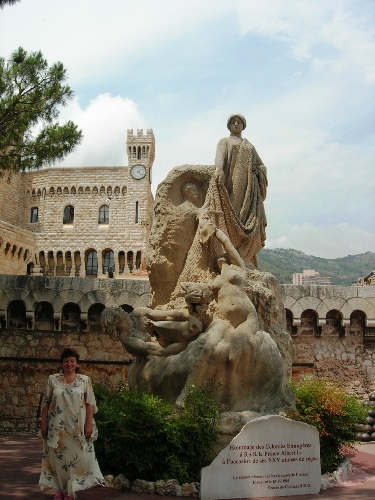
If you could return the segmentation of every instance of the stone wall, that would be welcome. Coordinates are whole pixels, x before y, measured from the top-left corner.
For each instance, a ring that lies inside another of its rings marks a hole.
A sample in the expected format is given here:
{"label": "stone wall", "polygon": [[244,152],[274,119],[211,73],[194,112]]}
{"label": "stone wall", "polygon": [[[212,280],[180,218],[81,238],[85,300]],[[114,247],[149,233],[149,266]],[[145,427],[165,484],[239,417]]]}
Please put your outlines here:
{"label": "stone wall", "polygon": [[[113,341],[95,325],[90,325],[89,312],[93,306],[134,308],[149,305],[150,297],[149,281],[140,279],[124,280],[0,275],[0,431],[35,430],[39,399],[48,375],[59,371],[59,357],[63,347],[70,346],[77,348],[81,355],[81,371],[91,376],[94,382],[115,385],[126,382],[128,364],[132,360],[118,341]],[[345,385],[355,394],[364,400],[375,391],[375,344],[369,336],[365,336],[375,318],[375,287],[302,287],[285,285],[280,287],[285,307],[293,315],[289,327],[295,347],[293,374],[295,378],[307,375],[326,377]],[[40,302],[48,302],[53,308],[54,319],[52,328],[44,330],[35,327],[35,312]],[[24,304],[28,320],[23,328],[10,327],[8,313],[10,304],[15,301]],[[61,320],[65,305],[72,302],[80,308],[80,317],[76,328],[66,332]],[[316,312],[316,325],[309,329],[300,323],[305,311]],[[358,328],[350,325],[350,318],[360,307],[365,316],[365,323]],[[341,316],[338,326],[326,325],[328,312],[336,307]],[[343,326],[345,318],[349,325]]]}
{"label": "stone wall", "polygon": [[352,392],[362,399],[367,400],[369,394],[375,392],[375,286],[306,286],[280,285],[286,310],[288,329],[292,337],[295,347],[295,356],[293,370],[294,377],[298,378],[308,375],[315,375],[319,377],[325,377],[344,385]]}
{"label": "stone wall", "polygon": [[22,174],[18,173],[13,173],[9,179],[6,173],[0,177],[0,220],[13,225],[20,225],[22,217],[22,198],[21,194]]}
{"label": "stone wall", "polygon": [[34,235],[29,231],[7,222],[0,221],[0,273],[5,274],[27,275],[27,266],[32,261],[34,252]]}
{"label": "stone wall", "polygon": [[[81,357],[80,367],[82,372],[92,377],[93,382],[113,386],[126,382],[128,365],[134,359],[125,352],[120,342],[110,339],[96,323],[90,326],[88,315],[91,306],[125,307],[128,311],[136,307],[149,305],[149,284],[147,280],[109,280],[28,276],[0,275],[0,432],[35,430],[40,397],[49,374],[58,372],[60,364],[59,358],[63,348],[69,346],[77,349]],[[35,329],[35,312],[39,303],[46,301],[53,307],[54,320],[52,329],[42,331]],[[9,328],[9,305],[13,301],[19,301],[24,304],[27,312],[27,322],[24,328]],[[66,332],[61,319],[65,304],[72,301],[80,308],[80,315],[76,327]]]}
{"label": "stone wall", "polygon": [[1,331],[0,366],[1,391],[0,402],[0,432],[19,431],[36,431],[38,412],[41,396],[45,389],[45,385],[49,375],[60,371],[60,355],[63,348],[68,346],[77,349],[81,357],[79,368],[81,372],[91,377],[94,383],[112,387],[126,383],[128,366],[133,358],[124,351],[119,341],[111,340],[108,335],[102,333],[98,334],[61,334],[33,331],[32,333],[18,330]]}

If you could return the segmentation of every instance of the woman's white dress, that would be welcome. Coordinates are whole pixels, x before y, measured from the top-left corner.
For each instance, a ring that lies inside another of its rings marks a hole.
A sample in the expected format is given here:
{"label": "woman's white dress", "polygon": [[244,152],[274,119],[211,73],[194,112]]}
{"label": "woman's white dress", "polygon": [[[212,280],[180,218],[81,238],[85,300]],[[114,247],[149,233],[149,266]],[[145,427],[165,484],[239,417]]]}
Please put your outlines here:
{"label": "woman's white dress", "polygon": [[64,374],[54,374],[49,377],[44,398],[43,405],[49,404],[48,415],[48,436],[43,441],[42,469],[39,482],[41,489],[53,488],[67,495],[75,496],[75,492],[100,484],[104,484],[104,479],[99,467],[95,454],[93,442],[97,439],[98,431],[94,420],[92,436],[87,440],[84,435],[84,428],[86,416],[86,404],[92,405],[95,413],[97,412],[96,403],[91,381],[88,376],[77,374],[76,380],[70,384],[65,383]]}

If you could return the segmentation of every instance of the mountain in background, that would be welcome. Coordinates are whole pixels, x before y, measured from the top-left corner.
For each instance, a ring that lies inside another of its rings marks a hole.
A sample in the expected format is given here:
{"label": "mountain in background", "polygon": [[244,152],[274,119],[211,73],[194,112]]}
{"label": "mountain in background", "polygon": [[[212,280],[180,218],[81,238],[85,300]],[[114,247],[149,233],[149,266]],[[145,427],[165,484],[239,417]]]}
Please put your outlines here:
{"label": "mountain in background", "polygon": [[257,254],[258,268],[262,271],[266,271],[272,273],[276,278],[279,284],[292,284],[293,273],[301,273],[306,269],[313,269],[319,272],[321,276],[332,276],[332,285],[340,285],[349,286],[357,282],[357,278],[367,276],[370,272],[375,270],[375,253],[371,252],[355,255],[349,255],[342,258],[328,259],[312,256],[293,249],[268,249],[264,248]]}

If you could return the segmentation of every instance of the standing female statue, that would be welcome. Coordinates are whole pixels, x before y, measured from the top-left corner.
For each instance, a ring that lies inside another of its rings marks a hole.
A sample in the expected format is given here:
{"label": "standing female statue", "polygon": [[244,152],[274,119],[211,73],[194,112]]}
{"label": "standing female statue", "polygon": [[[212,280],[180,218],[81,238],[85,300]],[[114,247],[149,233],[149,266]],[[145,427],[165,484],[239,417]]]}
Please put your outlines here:
{"label": "standing female statue", "polygon": [[217,146],[215,162],[215,178],[207,196],[205,205],[211,213],[218,213],[216,223],[228,236],[243,259],[248,264],[256,265],[256,253],[264,246],[265,238],[265,228],[267,224],[263,203],[266,196],[267,180],[266,168],[263,164],[253,145],[242,136],[242,132],[246,127],[246,119],[239,113],[229,116],[227,126],[230,131],[230,136],[220,140]]}

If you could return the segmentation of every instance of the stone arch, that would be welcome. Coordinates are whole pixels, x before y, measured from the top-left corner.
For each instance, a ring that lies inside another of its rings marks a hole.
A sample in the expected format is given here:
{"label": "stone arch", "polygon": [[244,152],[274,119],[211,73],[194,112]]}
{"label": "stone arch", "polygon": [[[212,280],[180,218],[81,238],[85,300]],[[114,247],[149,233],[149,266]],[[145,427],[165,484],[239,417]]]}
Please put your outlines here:
{"label": "stone arch", "polygon": [[375,318],[375,304],[372,304],[368,299],[359,297],[354,297],[348,299],[344,305],[342,311],[344,319],[349,319],[351,314],[355,310],[360,310],[364,312],[368,317]]}
{"label": "stone arch", "polygon": [[328,311],[333,310],[341,310],[344,304],[345,304],[345,300],[341,297],[325,297],[320,303],[316,310],[321,320],[325,320]]}
{"label": "stone arch", "polygon": [[101,324],[101,314],[105,307],[102,303],[96,303],[91,305],[88,311],[88,331],[91,332],[100,332],[102,331]]}
{"label": "stone arch", "polygon": [[297,333],[297,327],[296,327],[293,325],[294,321],[294,319],[292,311],[289,309],[285,308],[286,326],[286,331],[291,335],[296,335]]}
{"label": "stone arch", "polygon": [[80,325],[81,319],[81,311],[78,305],[72,302],[69,302],[64,305],[62,309],[61,320],[61,330],[64,331],[77,332],[81,331]]}
{"label": "stone arch", "polygon": [[343,337],[345,334],[345,330],[342,325],[342,319],[343,319],[341,311],[337,309],[330,309],[326,315],[325,322],[322,326],[322,335],[327,336],[334,336]]}
{"label": "stone arch", "polygon": [[27,329],[26,308],[25,304],[23,300],[13,300],[9,302],[7,309],[7,322],[8,328],[23,329]]}
{"label": "stone arch", "polygon": [[134,309],[131,305],[127,304],[121,304],[120,306],[125,312],[129,313],[133,311]]}
{"label": "stone arch", "polygon": [[350,315],[350,323],[348,327],[347,326],[347,331],[348,335],[352,336],[353,335],[359,335],[364,336],[365,331],[366,319],[366,314],[361,310],[354,310]]}
{"label": "stone arch", "polygon": [[54,331],[54,308],[48,301],[42,301],[36,304],[35,312],[34,329],[36,330],[45,330]]}
{"label": "stone arch", "polygon": [[318,316],[315,310],[311,308],[308,308],[303,311],[301,315],[301,323],[298,329],[298,335],[304,335],[313,336],[319,334],[318,325]]}

